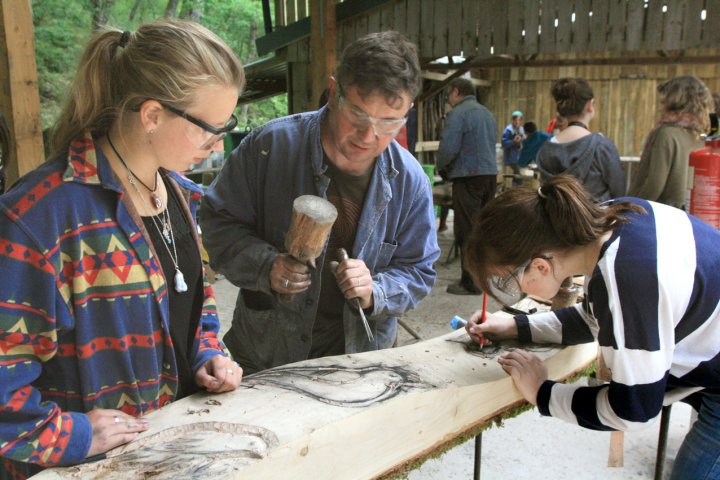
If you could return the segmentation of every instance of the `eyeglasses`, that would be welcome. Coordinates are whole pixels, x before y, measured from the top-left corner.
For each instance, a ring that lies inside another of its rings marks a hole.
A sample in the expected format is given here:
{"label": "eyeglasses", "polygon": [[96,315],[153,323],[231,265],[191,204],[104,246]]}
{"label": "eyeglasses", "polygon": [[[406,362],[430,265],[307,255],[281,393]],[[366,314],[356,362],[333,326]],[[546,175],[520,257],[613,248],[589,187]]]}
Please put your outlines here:
{"label": "eyeglasses", "polygon": [[373,117],[369,115],[357,107],[346,101],[342,93],[339,92],[338,101],[339,110],[343,112],[350,123],[353,127],[359,130],[364,131],[371,127],[376,136],[392,136],[397,134],[407,122],[407,117],[395,119],[381,119]]}
{"label": "eyeglasses", "polygon": [[[490,280],[490,287],[498,297],[507,297],[507,301],[514,303],[522,299],[526,295],[522,291],[521,284],[524,272],[528,269],[533,259],[540,258],[547,260],[552,260],[552,256],[541,255],[535,256],[523,263],[507,275],[503,276],[492,276]],[[505,299],[501,299],[504,303]]]}
{"label": "eyeglasses", "polygon": [[199,149],[206,150],[211,148],[237,126],[238,120],[233,113],[225,126],[218,128],[211,125],[195,117],[184,111],[163,103],[160,104],[169,111],[183,118],[189,122],[201,128],[203,132],[202,136],[190,135],[191,139],[196,139],[202,142]]}

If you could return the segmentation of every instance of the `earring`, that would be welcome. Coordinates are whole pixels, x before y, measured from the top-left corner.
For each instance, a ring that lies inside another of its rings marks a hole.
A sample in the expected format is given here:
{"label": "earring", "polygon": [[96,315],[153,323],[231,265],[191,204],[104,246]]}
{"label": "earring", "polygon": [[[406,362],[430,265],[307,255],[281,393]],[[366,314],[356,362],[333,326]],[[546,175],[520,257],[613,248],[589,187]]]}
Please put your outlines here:
{"label": "earring", "polygon": [[148,131],[149,136],[150,135],[154,135],[155,131],[156,130],[152,129]]}

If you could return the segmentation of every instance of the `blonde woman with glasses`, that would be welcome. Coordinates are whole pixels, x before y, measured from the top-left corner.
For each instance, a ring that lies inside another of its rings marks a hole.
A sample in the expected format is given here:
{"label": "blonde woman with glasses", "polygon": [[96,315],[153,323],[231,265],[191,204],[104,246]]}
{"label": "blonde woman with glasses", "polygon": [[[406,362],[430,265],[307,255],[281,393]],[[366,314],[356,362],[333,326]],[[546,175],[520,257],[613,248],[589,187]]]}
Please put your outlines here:
{"label": "blonde woman with glasses", "polygon": [[141,26],[134,32],[106,28],[96,33],[85,49],[69,99],[54,129],[54,158],[26,176],[0,198],[0,457],[0,478],[22,478],[49,466],[77,464],[128,442],[149,427],[143,415],[200,390],[217,393],[235,389],[241,381],[242,369],[229,357],[217,335],[219,327],[214,296],[203,272],[195,216],[202,190],[178,173],[222,148],[222,137],[237,124],[233,111],[245,80],[242,65],[225,43],[210,31],[193,22],[163,20]]}

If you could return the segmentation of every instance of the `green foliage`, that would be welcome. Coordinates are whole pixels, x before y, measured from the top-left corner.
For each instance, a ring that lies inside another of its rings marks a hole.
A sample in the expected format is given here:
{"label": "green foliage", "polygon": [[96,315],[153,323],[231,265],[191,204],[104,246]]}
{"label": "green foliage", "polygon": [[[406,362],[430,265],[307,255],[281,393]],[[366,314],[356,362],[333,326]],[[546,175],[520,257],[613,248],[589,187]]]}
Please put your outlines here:
{"label": "green foliage", "polygon": [[[107,7],[108,24],[123,29],[133,30],[140,24],[163,17],[171,0],[32,0],[33,18],[41,107],[41,119],[45,128],[52,126],[60,111],[65,95],[69,90],[81,53],[93,30],[93,17],[97,8]],[[262,5],[260,0],[178,0],[175,10],[175,16],[189,17],[196,14],[198,21],[223,38],[245,64],[258,59],[254,40],[263,33]],[[280,95],[237,110],[242,117],[241,124],[254,127],[287,113],[287,95]]]}

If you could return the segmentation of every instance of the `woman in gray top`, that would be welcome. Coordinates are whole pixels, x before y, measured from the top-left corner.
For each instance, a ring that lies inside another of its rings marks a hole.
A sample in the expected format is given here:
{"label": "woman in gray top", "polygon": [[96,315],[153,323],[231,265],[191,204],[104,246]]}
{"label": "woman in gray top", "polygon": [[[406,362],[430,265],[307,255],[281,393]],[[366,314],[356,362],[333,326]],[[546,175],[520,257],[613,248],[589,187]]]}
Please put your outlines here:
{"label": "woman in gray top", "polygon": [[593,90],[583,78],[564,78],[555,82],[551,91],[557,105],[557,112],[568,120],[568,127],[543,145],[538,152],[536,162],[543,179],[562,174],[570,174],[578,179],[597,201],[603,201],[625,195],[625,177],[621,167],[619,154],[614,143],[599,133],[589,132],[588,125],[594,116],[595,106]]}

